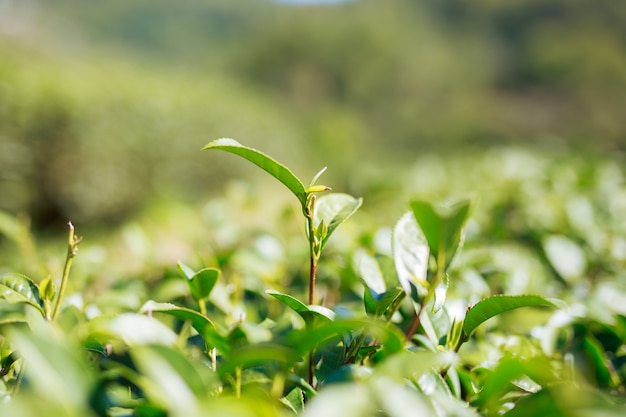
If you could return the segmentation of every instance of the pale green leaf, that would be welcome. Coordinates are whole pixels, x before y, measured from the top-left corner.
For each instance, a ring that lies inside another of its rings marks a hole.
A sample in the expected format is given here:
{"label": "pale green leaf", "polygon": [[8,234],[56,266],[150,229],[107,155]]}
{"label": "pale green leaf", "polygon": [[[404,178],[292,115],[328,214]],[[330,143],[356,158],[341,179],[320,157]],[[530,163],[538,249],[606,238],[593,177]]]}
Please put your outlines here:
{"label": "pale green leaf", "polygon": [[358,210],[362,203],[362,198],[355,198],[350,195],[341,193],[334,193],[325,195],[318,198],[315,207],[315,216],[314,223],[316,227],[323,221],[327,226],[327,232],[322,236],[321,247],[323,248],[334,231],[344,222]]}
{"label": "pale green leaf", "polygon": [[429,291],[427,279],[427,275],[429,255],[429,248],[428,243],[424,235],[411,212],[406,212],[396,224],[394,228],[392,238],[393,258],[399,281],[404,290],[415,302],[420,303]]}
{"label": "pale green leaf", "polygon": [[189,321],[195,330],[204,338],[206,343],[211,347],[215,347],[223,353],[228,353],[229,347],[225,337],[219,334],[212,321],[197,311],[182,307],[169,303],[158,303],[149,299],[140,309],[140,313],[152,313],[157,312],[170,315],[176,317],[181,320]]}

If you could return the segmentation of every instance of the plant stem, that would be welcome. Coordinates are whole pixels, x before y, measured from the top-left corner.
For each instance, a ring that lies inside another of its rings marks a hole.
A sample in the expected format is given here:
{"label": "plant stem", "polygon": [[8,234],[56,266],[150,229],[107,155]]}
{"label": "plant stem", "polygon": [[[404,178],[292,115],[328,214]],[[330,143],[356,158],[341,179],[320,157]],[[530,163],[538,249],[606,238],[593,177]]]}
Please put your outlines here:
{"label": "plant stem", "polygon": [[72,223],[68,221],[69,230],[67,254],[60,286],[54,310],[50,318],[53,322],[57,318],[66,288],[73,259],[77,253],[78,245],[83,238],[76,236],[74,227]]}
{"label": "plant stem", "polygon": [[421,323],[421,315],[426,304],[426,300],[423,300],[425,301],[421,303],[417,313],[412,322],[406,334],[406,342],[410,341],[418,329]]}
{"label": "plant stem", "polygon": [[[314,220],[314,214],[316,198],[315,195],[311,195],[305,208],[305,214],[307,226],[307,232],[309,241],[310,255],[310,266],[309,289],[309,305],[313,305],[315,302],[315,292],[316,280],[317,266],[320,255],[320,244],[316,235]],[[314,378],[314,350],[309,351],[308,366],[308,381],[309,385],[313,386]]]}
{"label": "plant stem", "polygon": [[310,199],[307,205],[305,214],[306,216],[307,230],[309,242],[310,254],[309,300],[310,305],[314,304],[315,300],[315,289],[316,281],[317,265],[319,258],[319,243],[316,236],[314,221],[314,214],[316,199],[315,195],[311,195]]}

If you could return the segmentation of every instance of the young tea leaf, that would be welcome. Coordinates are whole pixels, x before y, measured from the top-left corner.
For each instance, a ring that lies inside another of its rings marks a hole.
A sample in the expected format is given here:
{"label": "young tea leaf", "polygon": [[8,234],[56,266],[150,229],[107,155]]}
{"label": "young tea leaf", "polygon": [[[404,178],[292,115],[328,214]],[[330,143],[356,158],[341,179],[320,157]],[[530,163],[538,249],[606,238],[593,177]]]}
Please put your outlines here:
{"label": "young tea leaf", "polygon": [[298,199],[304,208],[306,204],[306,199],[307,193],[304,185],[288,168],[267,155],[255,149],[243,145],[233,139],[227,138],[223,138],[211,142],[204,147],[203,150],[217,149],[229,152],[240,156],[258,166],[277,179],[290,190]]}
{"label": "young tea leaf", "polygon": [[403,289],[415,302],[420,303],[424,297],[428,294],[428,289],[427,275],[429,255],[429,248],[428,243],[422,231],[411,213],[407,212],[396,224],[394,228],[392,237],[393,257],[399,281]]}
{"label": "young tea leaf", "polygon": [[362,203],[362,199],[353,197],[347,194],[338,193],[321,196],[317,200],[315,210],[315,222],[316,228],[322,221],[327,225],[326,232],[321,238],[321,247],[322,249],[336,228],[344,222],[358,210]]}
{"label": "young tea leaf", "polygon": [[191,293],[195,300],[199,301],[208,298],[216,283],[220,275],[220,270],[216,268],[204,268],[197,272],[193,272],[188,266],[179,261],[178,266],[179,271],[183,277],[185,277],[190,288]]}
{"label": "young tea leaf", "polygon": [[480,324],[497,315],[511,310],[523,307],[538,306],[557,308],[561,307],[557,303],[541,296],[535,295],[495,295],[480,301],[470,308],[466,315],[463,326],[463,333],[465,338],[469,337]]}
{"label": "young tea leaf", "polygon": [[140,313],[144,314],[148,312],[158,312],[170,315],[176,317],[181,320],[190,321],[193,327],[205,340],[208,345],[216,348],[223,353],[229,353],[229,347],[227,339],[218,333],[213,323],[205,316],[196,311],[182,307],[169,303],[158,303],[149,299],[140,309]]}
{"label": "young tea leaf", "polygon": [[0,298],[3,298],[10,302],[19,303],[26,303],[36,308],[43,316],[45,313],[45,307],[37,286],[31,279],[24,275],[10,272],[0,276]]}
{"label": "young tea leaf", "polygon": [[291,296],[274,290],[267,290],[266,293],[272,296],[300,315],[304,319],[306,323],[311,323],[314,318],[318,318],[324,321],[332,321],[334,318],[334,313],[330,310],[321,306],[314,305],[312,306],[308,306]]}
{"label": "young tea leaf", "polygon": [[431,251],[434,257],[438,259],[443,256],[445,267],[449,266],[461,242],[463,228],[469,217],[471,203],[468,201],[462,201],[448,208],[437,208],[427,202],[421,201],[412,201],[410,205],[416,220],[424,234],[428,242]]}

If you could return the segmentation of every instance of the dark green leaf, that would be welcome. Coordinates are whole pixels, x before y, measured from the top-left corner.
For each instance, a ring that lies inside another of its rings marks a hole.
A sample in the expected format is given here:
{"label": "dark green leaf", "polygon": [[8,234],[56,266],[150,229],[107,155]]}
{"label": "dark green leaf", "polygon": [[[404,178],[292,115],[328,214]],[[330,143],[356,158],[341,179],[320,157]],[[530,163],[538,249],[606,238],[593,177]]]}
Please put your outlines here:
{"label": "dark green leaf", "polygon": [[466,315],[463,326],[463,331],[465,338],[469,337],[478,326],[487,320],[499,314],[522,307],[539,306],[556,308],[560,308],[556,301],[552,301],[541,296],[535,295],[496,295],[480,301],[470,308]]}
{"label": "dark green leaf", "polygon": [[261,343],[259,344],[245,345],[233,350],[232,354],[218,369],[223,376],[230,374],[238,367],[247,368],[255,366],[259,366],[272,363],[277,364],[283,364],[288,369],[303,358],[296,350],[286,346],[269,343]]}
{"label": "dark green leaf", "polygon": [[306,205],[306,190],[302,182],[285,166],[281,164],[267,155],[255,149],[244,146],[235,140],[228,138],[222,138],[209,143],[202,150],[217,149],[226,151],[240,156],[255,164],[277,179],[289,189],[298,199],[303,207]]}

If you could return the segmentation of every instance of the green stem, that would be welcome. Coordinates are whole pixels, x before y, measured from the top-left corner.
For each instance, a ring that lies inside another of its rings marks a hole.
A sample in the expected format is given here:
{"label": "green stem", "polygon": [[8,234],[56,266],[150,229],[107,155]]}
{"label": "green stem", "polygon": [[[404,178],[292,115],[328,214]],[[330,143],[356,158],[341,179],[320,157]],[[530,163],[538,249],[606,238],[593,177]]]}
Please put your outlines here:
{"label": "green stem", "polygon": [[242,370],[241,366],[237,366],[235,370],[235,394],[236,398],[241,398],[241,394],[242,376]]}
{"label": "green stem", "polygon": [[[309,305],[313,305],[315,302],[315,290],[316,282],[317,266],[320,255],[319,243],[317,239],[314,223],[314,214],[316,198],[315,195],[311,195],[307,200],[305,211],[310,252],[310,266],[309,289]],[[308,381],[309,385],[313,386],[314,378],[314,349],[309,353],[308,364]]]}
{"label": "green stem", "polygon": [[59,291],[53,313],[50,318],[53,322],[57,318],[64,295],[69,277],[72,262],[77,252],[78,246],[82,238],[75,236],[75,230],[73,224],[69,222],[69,226],[68,249]]}
{"label": "green stem", "polygon": [[310,199],[307,205],[306,212],[306,219],[310,253],[310,259],[309,304],[312,305],[315,301],[315,289],[316,281],[317,265],[319,258],[319,244],[316,235],[314,221],[314,214],[316,198],[315,195],[311,195]]}

